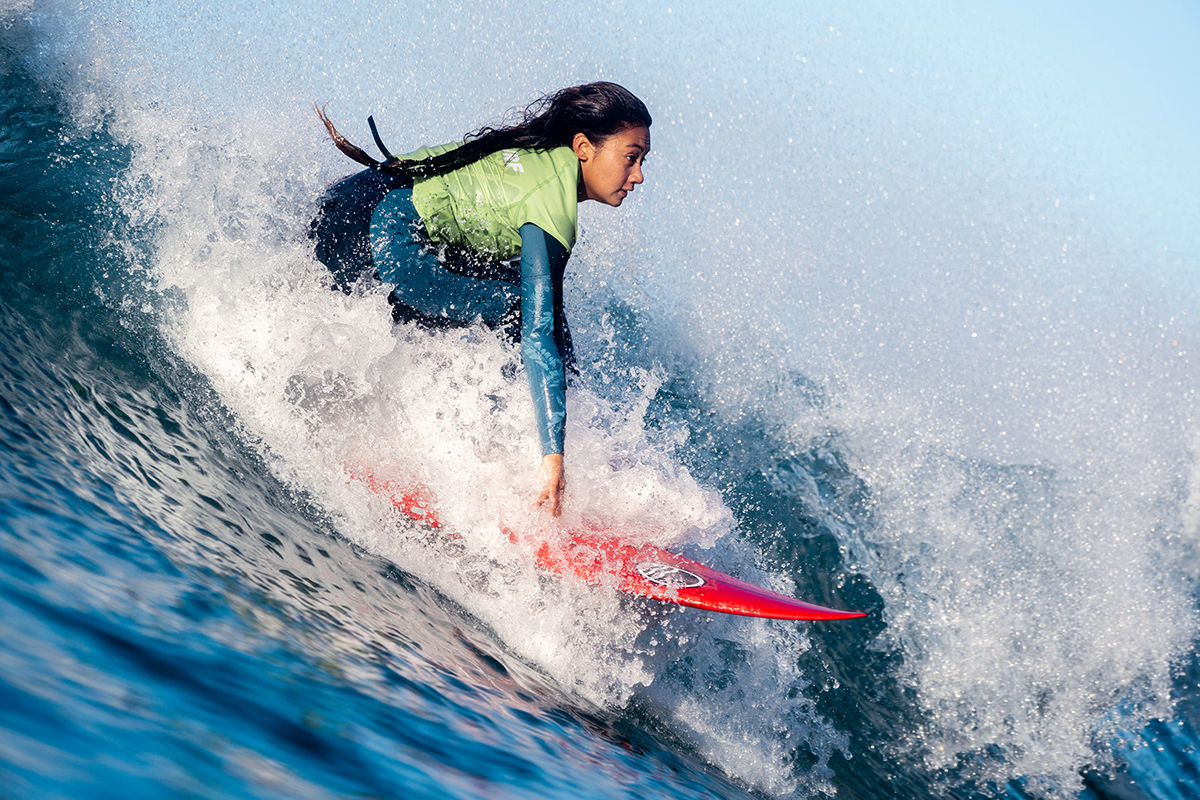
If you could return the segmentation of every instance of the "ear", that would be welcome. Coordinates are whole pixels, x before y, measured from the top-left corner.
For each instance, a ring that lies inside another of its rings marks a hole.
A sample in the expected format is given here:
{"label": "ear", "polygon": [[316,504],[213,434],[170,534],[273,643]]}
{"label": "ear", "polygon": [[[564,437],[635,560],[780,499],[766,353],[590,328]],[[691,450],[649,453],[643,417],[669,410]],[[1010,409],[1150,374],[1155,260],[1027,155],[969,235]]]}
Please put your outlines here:
{"label": "ear", "polygon": [[580,132],[575,134],[572,141],[572,148],[578,159],[582,162],[589,160],[595,152],[595,148],[585,134]]}

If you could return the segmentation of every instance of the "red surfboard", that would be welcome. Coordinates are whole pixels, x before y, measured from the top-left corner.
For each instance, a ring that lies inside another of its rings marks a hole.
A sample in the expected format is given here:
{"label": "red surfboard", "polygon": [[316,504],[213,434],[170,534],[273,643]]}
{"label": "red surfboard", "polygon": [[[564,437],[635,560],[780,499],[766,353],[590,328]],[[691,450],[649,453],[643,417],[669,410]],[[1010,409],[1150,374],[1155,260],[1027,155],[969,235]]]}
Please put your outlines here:
{"label": "red surfboard", "polygon": [[[649,544],[631,544],[604,530],[590,529],[565,532],[556,542],[521,536],[506,528],[506,533],[513,542],[533,548],[536,564],[545,570],[565,576],[572,576],[586,583],[607,585],[627,593],[670,603],[731,614],[786,620],[837,620],[864,617],[866,612],[837,610],[795,599],[740,580],[700,563]],[[434,508],[429,492],[423,488],[399,486],[369,474],[364,477],[354,474],[373,491],[388,497],[401,513],[436,530],[444,530]]]}

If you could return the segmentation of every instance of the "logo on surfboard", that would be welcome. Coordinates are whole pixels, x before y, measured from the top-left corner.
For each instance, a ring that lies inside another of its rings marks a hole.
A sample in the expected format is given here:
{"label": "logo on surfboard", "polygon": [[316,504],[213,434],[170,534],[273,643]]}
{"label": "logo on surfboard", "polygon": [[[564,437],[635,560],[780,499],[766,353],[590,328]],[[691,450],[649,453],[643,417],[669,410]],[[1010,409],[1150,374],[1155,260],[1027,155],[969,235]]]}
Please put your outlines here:
{"label": "logo on surfboard", "polygon": [[705,583],[703,578],[678,567],[657,562],[641,562],[636,565],[637,572],[647,580],[653,583],[677,589],[702,587]]}

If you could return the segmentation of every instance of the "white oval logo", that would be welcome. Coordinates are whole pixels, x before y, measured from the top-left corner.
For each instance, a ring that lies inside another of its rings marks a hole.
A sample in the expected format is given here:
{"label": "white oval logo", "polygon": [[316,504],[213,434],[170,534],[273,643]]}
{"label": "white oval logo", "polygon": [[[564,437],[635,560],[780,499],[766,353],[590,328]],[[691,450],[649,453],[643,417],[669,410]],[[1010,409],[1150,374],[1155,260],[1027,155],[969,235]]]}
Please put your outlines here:
{"label": "white oval logo", "polygon": [[650,582],[677,589],[702,587],[705,583],[703,578],[690,572],[674,566],[657,562],[641,562],[636,565],[637,572],[643,577]]}

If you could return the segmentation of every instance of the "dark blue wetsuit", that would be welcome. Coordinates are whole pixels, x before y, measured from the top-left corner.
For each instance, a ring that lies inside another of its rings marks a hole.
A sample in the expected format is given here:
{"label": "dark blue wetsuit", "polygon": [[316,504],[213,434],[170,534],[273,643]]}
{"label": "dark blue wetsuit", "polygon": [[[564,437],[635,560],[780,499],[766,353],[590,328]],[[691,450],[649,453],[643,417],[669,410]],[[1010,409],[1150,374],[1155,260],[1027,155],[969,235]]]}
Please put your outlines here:
{"label": "dark blue wetsuit", "polygon": [[564,452],[566,370],[574,368],[574,356],[562,304],[563,275],[570,252],[558,240],[532,222],[519,227],[521,244],[519,264],[490,261],[467,249],[433,243],[413,203],[410,181],[369,169],[342,180],[327,189],[311,227],[317,256],[332,273],[335,287],[349,294],[358,283],[380,281],[394,287],[388,298],[395,322],[413,322],[429,327],[466,326],[478,320],[520,345],[533,399],[538,432],[544,454]]}

